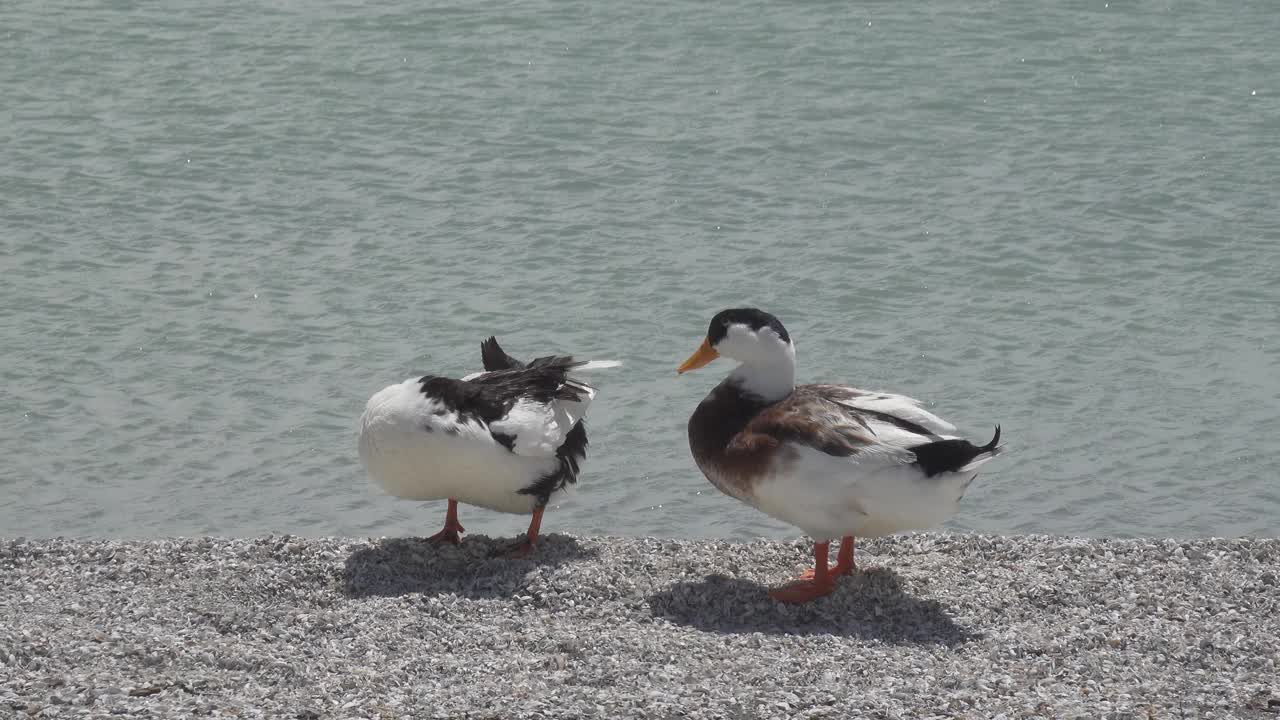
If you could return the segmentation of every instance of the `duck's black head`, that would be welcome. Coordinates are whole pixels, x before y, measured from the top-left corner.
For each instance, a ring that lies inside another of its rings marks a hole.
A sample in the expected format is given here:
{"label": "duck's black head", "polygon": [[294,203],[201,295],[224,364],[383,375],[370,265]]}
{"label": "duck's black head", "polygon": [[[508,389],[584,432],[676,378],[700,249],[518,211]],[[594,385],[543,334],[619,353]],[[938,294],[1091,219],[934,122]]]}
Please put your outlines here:
{"label": "duck's black head", "polygon": [[780,363],[794,364],[795,351],[789,334],[779,319],[770,313],[754,308],[737,308],[723,310],[716,314],[710,322],[705,339],[697,351],[677,369],[681,373],[704,366],[722,355],[748,365],[774,365]]}
{"label": "duck's black head", "polygon": [[710,322],[707,334],[707,339],[713,348],[717,347],[727,336],[731,327],[739,325],[754,333],[765,327],[772,329],[784,343],[791,343],[790,336],[781,322],[777,317],[767,312],[754,308],[738,308],[723,310],[716,314]]}

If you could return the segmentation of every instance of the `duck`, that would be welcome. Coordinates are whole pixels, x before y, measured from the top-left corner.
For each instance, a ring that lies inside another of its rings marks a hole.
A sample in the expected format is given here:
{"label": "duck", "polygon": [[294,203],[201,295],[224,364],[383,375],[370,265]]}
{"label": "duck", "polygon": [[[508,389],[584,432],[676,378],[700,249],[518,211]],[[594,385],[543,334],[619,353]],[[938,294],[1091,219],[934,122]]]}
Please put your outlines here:
{"label": "duck", "polygon": [[[991,440],[980,446],[955,435],[955,426],[923,408],[921,402],[906,396],[836,384],[796,384],[796,347],[779,318],[758,308],[732,308],[715,314],[698,349],[676,369],[680,375],[704,367],[721,356],[739,363],[697,406],[687,423],[689,449],[705,479],[722,492],[804,532],[814,543],[814,567],[794,582],[769,591],[776,601],[801,604],[834,592],[837,578],[854,573],[854,540],[934,527],[952,517],[979,468],[1002,453],[999,424]],[[841,539],[836,565],[827,567],[830,542]]]}
{"label": "duck", "polygon": [[577,482],[589,446],[584,421],[597,389],[575,376],[579,372],[619,366],[618,361],[579,361],[570,356],[544,356],[523,363],[506,353],[493,335],[480,344],[483,369],[458,379],[428,374],[385,387],[370,397],[360,420],[359,455],[368,476],[390,496],[419,501],[448,500],[444,528],[426,540],[458,545],[465,530],[458,518],[459,502],[496,511],[532,515],[525,538],[506,554],[512,558],[526,557],[535,550],[544,511],[552,498]]}

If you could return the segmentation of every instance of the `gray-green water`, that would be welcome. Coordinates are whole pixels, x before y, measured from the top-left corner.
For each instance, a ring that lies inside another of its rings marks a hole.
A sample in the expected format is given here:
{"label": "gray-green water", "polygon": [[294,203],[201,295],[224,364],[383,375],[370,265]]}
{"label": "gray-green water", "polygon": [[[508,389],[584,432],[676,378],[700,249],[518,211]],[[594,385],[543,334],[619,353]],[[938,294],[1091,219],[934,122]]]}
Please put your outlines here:
{"label": "gray-green water", "polygon": [[[714,310],[749,303],[780,314],[799,343],[802,377],[910,393],[982,439],[1000,422],[1012,452],[973,486],[953,526],[987,531],[1135,535],[1276,534],[1280,529],[1280,212],[1276,209],[1280,161],[1280,14],[1272,2],[875,3],[795,2],[507,2],[446,6],[404,2],[18,2],[0,6],[0,535],[309,534],[421,534],[439,529],[443,507],[386,499],[364,478],[355,453],[354,426],[369,394],[416,372],[463,373],[477,368],[479,339],[495,332],[516,356],[558,351],[627,361],[626,369],[596,376],[603,391],[590,419],[592,450],[578,491],[547,515],[547,531],[734,537],[795,534],[712,489],[689,460],[683,423],[726,363],[677,379],[673,368],[695,348]],[[525,519],[464,509],[470,532],[518,533]]]}

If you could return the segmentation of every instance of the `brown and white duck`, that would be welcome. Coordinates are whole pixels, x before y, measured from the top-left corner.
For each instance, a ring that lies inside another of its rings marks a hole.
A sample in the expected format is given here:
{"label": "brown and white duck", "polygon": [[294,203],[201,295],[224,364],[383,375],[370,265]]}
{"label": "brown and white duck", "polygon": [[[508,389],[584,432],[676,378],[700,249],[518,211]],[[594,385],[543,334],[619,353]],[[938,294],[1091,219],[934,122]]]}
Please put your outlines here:
{"label": "brown and white duck", "polygon": [[[854,539],[932,527],[951,517],[979,468],[1001,452],[999,425],[991,441],[980,447],[954,435],[956,427],[922,408],[919,402],[905,396],[830,384],[796,385],[796,350],[788,331],[774,315],[752,308],[724,310],[713,317],[700,348],[677,369],[680,374],[699,368],[722,356],[741,363],[699,405],[687,423],[691,452],[700,470],[715,487],[779,520],[798,527],[815,541],[815,567],[799,580],[769,593],[782,602],[803,602],[831,593],[839,576],[852,573]],[[830,540],[842,539],[836,566],[827,567]]]}
{"label": "brown and white duck", "polygon": [[571,373],[620,365],[613,361],[577,361],[570,357],[547,356],[523,363],[507,355],[492,336],[480,346],[485,370],[457,379],[428,375],[388,386],[371,397],[361,419],[359,454],[371,478],[392,496],[416,500],[449,499],[444,530],[428,539],[459,544],[464,529],[456,516],[459,502],[508,513],[532,514],[526,538],[510,555],[525,556],[535,548],[543,512],[551,497],[577,481],[588,441],[582,420],[597,390]]}

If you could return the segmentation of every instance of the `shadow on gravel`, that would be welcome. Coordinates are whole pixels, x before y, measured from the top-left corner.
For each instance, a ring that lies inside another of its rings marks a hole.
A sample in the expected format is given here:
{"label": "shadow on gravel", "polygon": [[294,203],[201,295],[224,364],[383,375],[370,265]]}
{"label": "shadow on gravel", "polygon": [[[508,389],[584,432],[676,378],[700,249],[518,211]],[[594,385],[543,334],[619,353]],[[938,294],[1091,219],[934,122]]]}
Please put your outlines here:
{"label": "shadow on gravel", "polygon": [[920,599],[904,592],[900,577],[890,569],[874,568],[842,580],[833,595],[802,605],[786,605],[772,600],[767,594],[769,588],[747,580],[712,575],[701,581],[680,583],[651,595],[648,602],[655,616],[704,631],[723,633],[820,634],[857,637],[897,644],[935,644],[951,646],[981,637],[954,623],[938,601]]}
{"label": "shadow on gravel", "polygon": [[347,559],[340,579],[342,592],[349,597],[385,597],[412,594],[434,595],[451,593],[470,598],[490,598],[515,596],[527,585],[526,574],[535,567],[559,565],[596,556],[598,551],[583,547],[575,538],[555,533],[540,536],[535,554],[526,559],[508,559],[500,556],[516,545],[512,539],[492,539],[483,535],[468,535],[460,545],[439,544],[419,538],[390,538],[357,548]]}

